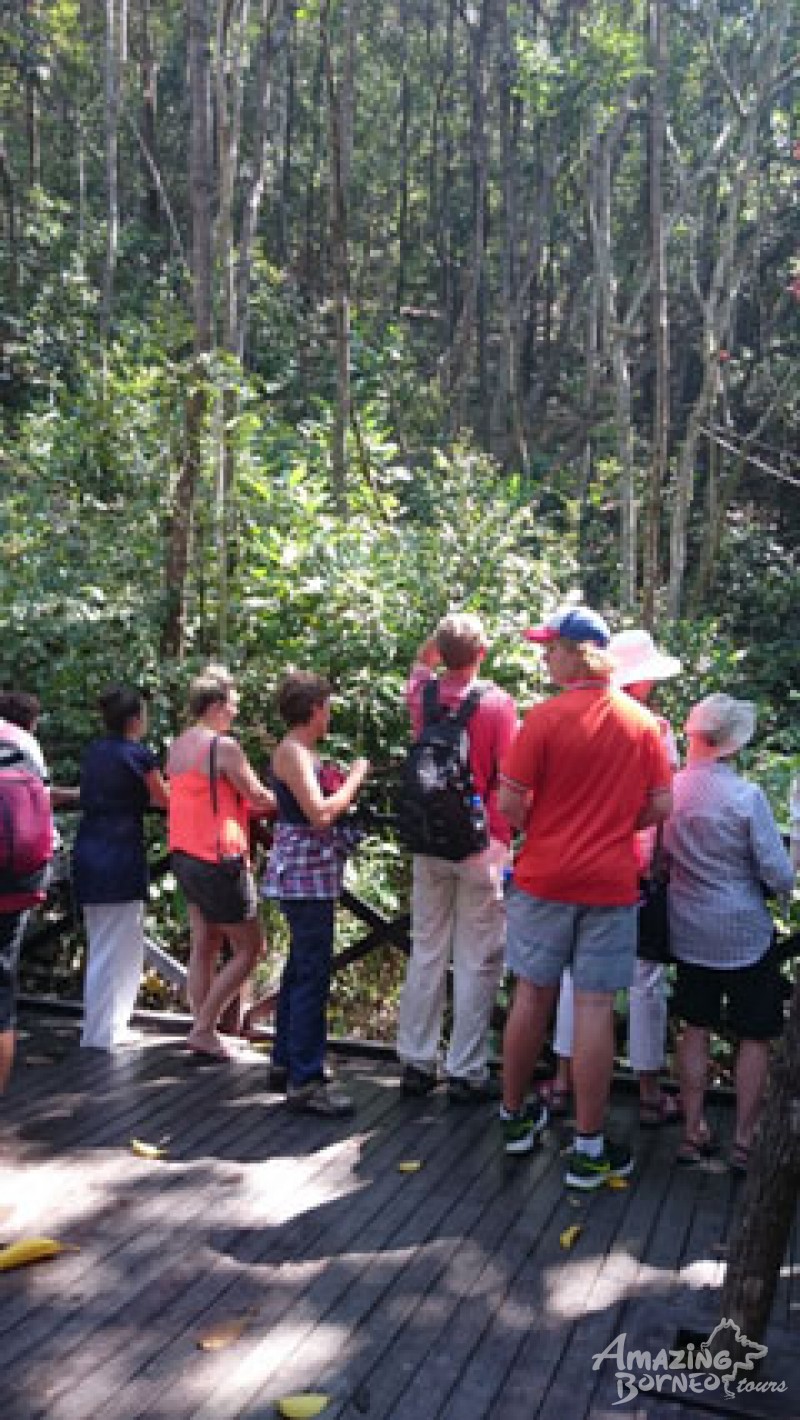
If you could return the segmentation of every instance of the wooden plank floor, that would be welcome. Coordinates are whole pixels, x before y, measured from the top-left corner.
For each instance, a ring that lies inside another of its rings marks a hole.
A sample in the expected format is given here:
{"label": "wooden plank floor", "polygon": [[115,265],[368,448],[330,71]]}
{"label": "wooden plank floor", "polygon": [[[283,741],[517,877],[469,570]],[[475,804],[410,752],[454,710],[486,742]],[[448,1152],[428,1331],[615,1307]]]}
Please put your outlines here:
{"label": "wooden plank floor", "polygon": [[[354,1119],[338,1123],[291,1115],[267,1089],[264,1057],[257,1054],[235,1065],[199,1066],[174,1039],[154,1035],[113,1061],[76,1047],[76,1026],[36,1019],[24,1032],[11,1089],[0,1103],[0,1241],[45,1233],[79,1248],[47,1264],[0,1275],[0,1420],[141,1420],[253,1420],[273,1414],[276,1397],[302,1389],[328,1392],[327,1420],[596,1420],[621,1414],[666,1419],[699,1411],[663,1395],[619,1407],[611,1364],[593,1370],[592,1359],[623,1331],[641,1348],[659,1331],[670,1345],[679,1326],[714,1317],[721,1248],[735,1201],[730,1176],[721,1164],[700,1170],[674,1168],[676,1130],[637,1132],[631,1095],[613,1099],[614,1126],[635,1141],[638,1167],[627,1189],[576,1199],[563,1191],[561,1150],[569,1134],[551,1129],[540,1149],[523,1160],[504,1157],[492,1107],[458,1108],[437,1095],[420,1102],[401,1099],[396,1068],[362,1058],[339,1060],[339,1072],[358,1101]],[[779,1352],[800,1351],[790,1256],[774,1315]],[[196,1342],[210,1328],[245,1317],[244,1335],[217,1352],[200,1351]],[[800,1417],[800,1378],[796,1375],[779,1408],[727,1411]],[[165,1145],[166,1159],[154,1163],[131,1154],[132,1137]],[[579,1221],[584,1232],[569,1253],[559,1247],[561,1230]],[[719,1105],[717,1123],[724,1137],[730,1133],[730,1110]],[[399,1161],[421,1159],[417,1173],[399,1173]]]}

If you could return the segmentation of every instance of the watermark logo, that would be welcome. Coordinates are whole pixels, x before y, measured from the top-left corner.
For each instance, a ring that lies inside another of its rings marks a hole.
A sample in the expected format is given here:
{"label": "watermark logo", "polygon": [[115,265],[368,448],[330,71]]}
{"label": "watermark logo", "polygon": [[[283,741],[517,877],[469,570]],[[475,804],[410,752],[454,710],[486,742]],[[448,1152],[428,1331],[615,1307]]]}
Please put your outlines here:
{"label": "watermark logo", "polygon": [[657,1352],[626,1348],[627,1333],[621,1333],[601,1352],[593,1355],[593,1370],[599,1370],[604,1363],[614,1363],[618,1398],[612,1403],[622,1405],[648,1392],[671,1395],[691,1393],[698,1394],[719,1390],[730,1400],[749,1392],[786,1392],[786,1381],[757,1381],[748,1375],[767,1354],[767,1346],[749,1340],[734,1321],[723,1318],[706,1341],[674,1349],[663,1348]]}

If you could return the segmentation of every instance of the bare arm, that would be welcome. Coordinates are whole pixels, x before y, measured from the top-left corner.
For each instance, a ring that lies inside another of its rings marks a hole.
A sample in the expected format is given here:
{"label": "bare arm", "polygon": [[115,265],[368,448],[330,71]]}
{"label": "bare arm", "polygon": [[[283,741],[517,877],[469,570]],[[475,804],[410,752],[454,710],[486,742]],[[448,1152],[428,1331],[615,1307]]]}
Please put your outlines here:
{"label": "bare arm", "polygon": [[441,663],[441,655],[435,637],[431,636],[425,640],[418,649],[414,660],[414,664],[420,664],[425,666],[430,669],[433,669]]}
{"label": "bare arm", "polygon": [[169,801],[169,786],[161,772],[157,769],[153,769],[143,777],[147,788],[151,805],[159,808],[166,809]]}
{"label": "bare arm", "polygon": [[672,811],[672,791],[668,788],[655,790],[651,793],[645,806],[640,813],[636,821],[635,827],[637,831],[664,822],[670,815]]}
{"label": "bare arm", "polygon": [[357,759],[351,767],[342,785],[330,796],[323,796],[316,776],[313,756],[302,746],[293,741],[284,741],[278,748],[274,760],[276,774],[286,783],[301,809],[314,827],[328,828],[349,809],[369,771],[370,765],[366,759]]}
{"label": "bare arm", "polygon": [[274,793],[258,778],[243,751],[236,741],[228,737],[221,737],[218,744],[218,769],[239,792],[253,809],[262,813],[273,813],[277,805]]}
{"label": "bare arm", "polygon": [[512,827],[519,830],[524,829],[529,815],[532,797],[532,792],[523,786],[508,780],[501,776],[498,785],[498,809]]}
{"label": "bare arm", "polygon": [[78,806],[80,802],[80,789],[75,787],[49,786],[49,795],[52,808]]}

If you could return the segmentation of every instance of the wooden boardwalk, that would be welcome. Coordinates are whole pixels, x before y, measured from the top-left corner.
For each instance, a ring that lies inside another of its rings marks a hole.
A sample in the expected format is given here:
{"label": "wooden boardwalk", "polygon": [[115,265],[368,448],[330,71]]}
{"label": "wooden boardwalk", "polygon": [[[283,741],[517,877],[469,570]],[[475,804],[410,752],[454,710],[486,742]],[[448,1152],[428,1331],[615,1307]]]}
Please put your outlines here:
{"label": "wooden boardwalk", "polygon": [[[675,1129],[637,1134],[632,1095],[615,1097],[612,1122],[635,1141],[639,1166],[627,1189],[576,1199],[563,1191],[561,1151],[568,1134],[551,1129],[542,1147],[525,1159],[504,1157],[492,1108],[451,1107],[439,1093],[420,1103],[401,1099],[396,1068],[359,1057],[337,1062],[359,1106],[353,1120],[336,1123],[291,1115],[267,1088],[264,1057],[206,1068],[191,1061],[177,1039],[154,1036],[112,1061],[77,1049],[74,1025],[39,1021],[24,1034],[11,1090],[0,1103],[0,1241],[45,1233],[80,1248],[46,1264],[0,1275],[0,1420],[139,1420],[250,1420],[273,1415],[276,1397],[302,1389],[329,1393],[326,1420],[579,1420],[583,1417],[708,1415],[664,1394],[619,1405],[611,1362],[594,1371],[591,1358],[625,1330],[629,1346],[674,1345],[678,1328],[715,1321],[723,1242],[736,1192],[724,1167],[674,1168]],[[799,1335],[789,1257],[770,1340],[770,1373],[787,1380],[787,1393],[717,1408],[713,1414],[800,1417]],[[241,1318],[244,1334],[215,1351],[197,1349],[204,1334]],[[165,1145],[166,1158],[155,1162],[133,1156],[133,1137]],[[569,1252],[559,1246],[561,1231],[578,1222],[584,1231]],[[717,1122],[724,1136],[730,1131],[730,1110],[722,1104]],[[399,1172],[400,1161],[421,1160],[418,1172]]]}

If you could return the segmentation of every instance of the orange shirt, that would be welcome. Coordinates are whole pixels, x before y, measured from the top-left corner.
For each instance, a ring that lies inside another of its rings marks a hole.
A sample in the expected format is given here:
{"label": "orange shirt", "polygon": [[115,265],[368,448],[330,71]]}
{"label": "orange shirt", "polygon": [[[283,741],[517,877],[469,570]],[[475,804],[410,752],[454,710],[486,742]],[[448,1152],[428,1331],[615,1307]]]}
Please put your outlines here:
{"label": "orange shirt", "polygon": [[595,906],[629,905],[638,901],[638,873],[634,836],[636,820],[654,790],[670,788],[670,767],[656,718],[646,708],[602,682],[582,683],[530,709],[501,769],[501,778],[533,792],[523,845],[515,864],[514,882],[520,888],[542,899]]}
{"label": "orange shirt", "polygon": [[209,775],[197,767],[170,776],[170,797],[168,809],[168,845],[170,850],[180,851],[207,862],[217,862],[221,854],[246,854],[248,847],[248,805],[224,776],[217,775],[217,816],[212,811]]}

